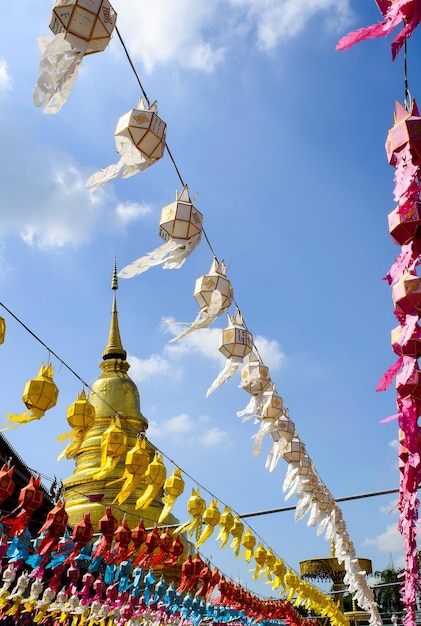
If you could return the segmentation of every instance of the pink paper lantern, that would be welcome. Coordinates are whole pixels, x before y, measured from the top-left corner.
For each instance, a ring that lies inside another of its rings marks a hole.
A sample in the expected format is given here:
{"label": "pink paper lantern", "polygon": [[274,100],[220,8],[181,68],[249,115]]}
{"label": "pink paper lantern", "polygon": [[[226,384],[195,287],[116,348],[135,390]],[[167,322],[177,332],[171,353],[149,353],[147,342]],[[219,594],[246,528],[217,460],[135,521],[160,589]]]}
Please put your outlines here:
{"label": "pink paper lantern", "polygon": [[394,242],[402,246],[405,245],[415,238],[417,232],[420,224],[421,214],[421,204],[419,201],[412,203],[410,210],[403,214],[399,213],[400,207],[396,207],[388,216],[389,232]]}
{"label": "pink paper lantern", "polygon": [[401,103],[396,102],[395,123],[393,127],[389,130],[386,142],[386,151],[389,162],[393,167],[397,164],[396,155],[408,144],[409,144],[413,162],[416,163],[421,160],[421,118],[415,100],[413,100],[411,108],[408,112]]}
{"label": "pink paper lantern", "polygon": [[401,398],[405,398],[410,397],[417,401],[421,401],[421,372],[417,364],[416,364],[411,374],[410,373],[409,377],[405,371],[399,373],[396,378],[396,386],[397,392]]}
{"label": "pink paper lantern", "polygon": [[421,279],[415,274],[405,271],[401,278],[392,286],[392,296],[396,312],[406,315],[419,315],[421,311]]}
{"label": "pink paper lantern", "polygon": [[391,341],[392,349],[398,357],[407,356],[416,359],[421,358],[421,327],[417,324],[413,333],[402,345],[399,342],[399,338],[403,327],[399,326],[395,327],[391,332]]}

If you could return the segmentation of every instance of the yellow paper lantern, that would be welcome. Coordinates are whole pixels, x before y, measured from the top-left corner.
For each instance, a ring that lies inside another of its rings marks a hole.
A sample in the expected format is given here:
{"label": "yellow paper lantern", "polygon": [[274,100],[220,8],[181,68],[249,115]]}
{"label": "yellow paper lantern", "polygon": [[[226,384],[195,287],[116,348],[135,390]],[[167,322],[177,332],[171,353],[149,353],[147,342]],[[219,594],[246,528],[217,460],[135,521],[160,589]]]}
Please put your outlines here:
{"label": "yellow paper lantern", "polygon": [[254,552],[253,557],[256,563],[256,565],[253,576],[253,580],[257,580],[260,574],[262,569],[266,562],[267,550],[260,541]]}
{"label": "yellow paper lantern", "polygon": [[129,144],[133,146],[150,162],[154,162],[162,158],[165,148],[166,124],[158,115],[156,111],[156,101],[149,108],[145,108],[146,106],[142,99],[139,99],[138,108],[129,110],[127,113],[120,117],[116,125],[115,134],[116,145],[118,145],[120,138],[125,144],[129,140]]}
{"label": "yellow paper lantern", "polygon": [[96,415],[95,408],[87,398],[84,390],[78,395],[78,399],[68,407],[67,414],[67,420],[70,427],[76,430],[86,430],[92,426],[95,420]]}
{"label": "yellow paper lantern", "polygon": [[59,391],[52,378],[54,370],[53,366],[50,362],[46,367],[42,364],[39,371],[38,376],[27,382],[24,388],[22,399],[26,406],[32,413],[34,417],[38,418],[42,417],[47,410],[55,406],[58,398]]}
{"label": "yellow paper lantern", "polygon": [[4,318],[0,316],[0,344],[3,344],[5,339],[6,329],[6,324]]}
{"label": "yellow paper lantern", "polygon": [[103,433],[101,439],[101,453],[100,470],[91,477],[95,480],[99,480],[105,478],[116,466],[122,454],[126,453],[127,447],[127,435],[121,427],[120,418],[113,419],[111,421],[110,425]]}
{"label": "yellow paper lantern", "polygon": [[209,273],[202,276],[195,281],[194,297],[198,305],[201,310],[205,309],[210,305],[213,294],[217,291],[221,295],[221,299],[219,307],[221,312],[229,307],[232,303],[234,295],[231,283],[226,277],[226,267],[224,261],[218,263],[215,258],[211,267]]}
{"label": "yellow paper lantern", "polygon": [[148,467],[144,475],[144,478],[148,486],[146,488],[142,496],[136,501],[136,509],[143,508],[147,508],[153,501],[165,482],[166,474],[166,468],[162,460],[162,454],[155,452],[154,458]]}
{"label": "yellow paper lantern", "polygon": [[196,542],[196,547],[198,547],[204,543],[212,534],[217,524],[219,523],[221,515],[218,506],[218,501],[214,500],[211,500],[209,507],[204,511],[203,516],[203,521],[205,525],[201,534],[199,538]]}
{"label": "yellow paper lantern", "polygon": [[245,558],[246,562],[250,562],[251,558],[252,558],[254,549],[256,544],[256,539],[250,529],[247,529],[244,533],[243,538],[242,536],[241,542],[245,550],[243,554],[244,558]]}
{"label": "yellow paper lantern", "polygon": [[243,535],[244,529],[244,524],[238,516],[234,516],[234,522],[231,529],[231,534],[233,538],[232,542],[230,546],[233,550],[236,556],[238,556],[241,545],[241,540]]}
{"label": "yellow paper lantern", "polygon": [[206,501],[201,497],[199,487],[197,490],[193,488],[192,493],[187,503],[187,510],[191,518],[191,520],[179,526],[174,532],[174,534],[180,534],[186,531],[191,537],[195,531],[196,540],[199,538],[202,530],[203,520],[203,514],[206,509]]}
{"label": "yellow paper lantern", "polygon": [[56,0],[53,7],[49,27],[54,34],[65,33],[65,39],[70,43],[72,47],[86,55],[102,51],[107,47],[116,23],[117,15],[108,0]]}
{"label": "yellow paper lantern", "polygon": [[164,521],[170,512],[176,500],[184,491],[185,483],[182,474],[181,468],[177,467],[170,476],[166,478],[163,488],[166,495],[162,499],[164,505],[157,523],[160,524]]}
{"label": "yellow paper lantern", "polygon": [[234,516],[230,507],[226,505],[220,517],[219,525],[220,527],[216,540],[221,542],[220,548],[223,549],[226,545],[228,541],[230,534],[234,524]]}
{"label": "yellow paper lantern", "polygon": [[125,461],[125,469],[122,477],[114,481],[107,483],[107,486],[114,484],[118,482],[125,481],[120,491],[115,498],[113,502],[120,504],[125,501],[138,486],[149,465],[150,459],[149,453],[146,446],[146,438],[138,438],[132,448],[127,451]]}
{"label": "yellow paper lantern", "polygon": [[190,199],[187,185],[184,185],[182,192],[180,194],[176,193],[176,201],[162,208],[161,214],[159,235],[165,241],[174,240],[183,240],[187,241],[200,235],[202,231],[203,216],[193,205]]}

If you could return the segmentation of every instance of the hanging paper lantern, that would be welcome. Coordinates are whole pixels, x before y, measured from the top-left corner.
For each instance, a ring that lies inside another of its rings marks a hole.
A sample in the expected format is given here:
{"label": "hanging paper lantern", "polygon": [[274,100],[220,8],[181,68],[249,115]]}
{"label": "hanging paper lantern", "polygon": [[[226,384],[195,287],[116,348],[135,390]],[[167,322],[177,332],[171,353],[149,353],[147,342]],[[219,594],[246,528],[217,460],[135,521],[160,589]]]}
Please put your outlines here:
{"label": "hanging paper lantern", "polygon": [[278,418],[285,414],[285,410],[282,397],[277,394],[274,385],[272,389],[268,390],[263,393],[263,404],[260,415],[256,417],[260,418],[260,424],[258,432],[254,435],[253,456],[256,457],[260,454],[261,445],[266,434],[271,434],[274,441],[280,440],[277,429],[277,422]]}
{"label": "hanging paper lantern", "polygon": [[177,498],[183,493],[185,484],[182,475],[181,469],[178,467],[173,470],[172,475],[166,478],[163,487],[165,494],[162,500],[164,505],[157,523],[160,524],[164,521],[169,514]]}
{"label": "hanging paper lantern", "polygon": [[135,490],[138,486],[147,469],[150,462],[149,453],[147,449],[147,442],[146,438],[137,438],[134,446],[127,452],[125,462],[125,470],[122,477],[106,484],[108,486],[121,481],[125,481],[120,491],[115,498],[113,502],[118,502],[118,504],[122,504]]}
{"label": "hanging paper lantern", "polygon": [[240,518],[236,514],[234,517],[234,522],[231,529],[231,534],[233,538],[230,546],[233,550],[236,557],[239,555],[239,551],[241,546],[241,540],[243,535],[244,529],[244,525]]}
{"label": "hanging paper lantern", "polygon": [[231,378],[237,370],[245,357],[251,352],[253,345],[253,339],[251,334],[245,326],[240,312],[238,308],[234,316],[228,315],[228,326],[222,331],[220,340],[219,351],[226,357],[227,361],[225,366],[208,390],[205,397],[207,397],[220,386]]}
{"label": "hanging paper lantern", "polygon": [[185,185],[180,195],[176,194],[176,201],[162,209],[160,224],[160,235],[166,243],[126,266],[117,275],[122,278],[129,278],[147,271],[150,267],[161,264],[164,269],[179,269],[201,240],[203,216],[193,205],[190,199],[187,185]]}
{"label": "hanging paper lantern", "polygon": [[245,550],[242,555],[245,559],[248,564],[253,556],[254,549],[256,544],[256,539],[251,530],[247,528],[241,539],[241,543]]}
{"label": "hanging paper lantern", "polygon": [[14,488],[15,484],[12,477],[15,467],[13,465],[9,468],[7,463],[5,463],[0,471],[0,505],[8,499],[13,493]]}
{"label": "hanging paper lantern", "polygon": [[196,532],[196,540],[200,537],[203,521],[202,517],[206,507],[206,503],[200,494],[200,489],[195,490],[193,487],[192,493],[187,503],[187,510],[192,519],[185,523],[175,529],[174,533],[182,534],[183,532],[187,532],[191,536]]}
{"label": "hanging paper lantern", "polygon": [[256,566],[253,575],[253,579],[256,580],[258,579],[260,574],[266,563],[267,551],[263,544],[259,542],[254,552],[253,557],[256,563]]}
{"label": "hanging paper lantern", "polygon": [[69,41],[73,48],[87,55],[105,50],[109,43],[116,21],[117,16],[113,8],[107,0],[56,0],[53,7],[49,26],[53,34],[64,33],[64,38]]}
{"label": "hanging paper lantern", "polygon": [[226,505],[220,517],[219,524],[219,531],[216,537],[216,541],[221,541],[221,545],[220,548],[223,549],[226,545],[228,541],[231,531],[234,525],[234,516],[230,507]]}
{"label": "hanging paper lantern", "polygon": [[253,352],[250,358],[250,356],[241,371],[241,381],[239,386],[251,395],[257,395],[262,393],[267,390],[271,383],[269,368],[261,362]]}
{"label": "hanging paper lantern", "polygon": [[286,409],[283,414],[278,417],[274,420],[273,426],[270,430],[270,435],[273,441],[272,446],[268,454],[265,465],[266,469],[270,472],[274,470],[283,454],[292,440],[297,434],[295,424],[289,417],[288,410]]}
{"label": "hanging paper lantern", "polygon": [[416,359],[421,358],[421,328],[417,323],[406,333],[406,327],[398,326],[391,331],[391,343],[393,351],[400,357],[407,356]]}
{"label": "hanging paper lantern", "polygon": [[407,244],[414,239],[418,231],[421,221],[421,203],[418,201],[412,203],[410,209],[403,214],[401,209],[398,205],[388,216],[389,232],[394,242],[402,246]]}
{"label": "hanging paper lantern", "polygon": [[68,407],[67,414],[67,420],[69,425],[72,429],[72,431],[59,436],[56,440],[61,441],[68,438],[70,441],[64,451],[59,455],[58,460],[65,457],[69,459],[74,458],[79,450],[84,438],[85,433],[94,423],[96,415],[95,408],[87,398],[83,389],[77,400]]}
{"label": "hanging paper lantern", "polygon": [[127,434],[122,430],[119,417],[114,420],[112,417],[110,425],[103,433],[101,439],[101,452],[100,471],[96,473],[92,476],[93,480],[99,480],[105,478],[116,466],[121,456],[127,449]]}
{"label": "hanging paper lantern", "polygon": [[411,359],[410,362],[413,362],[408,367],[403,369],[396,377],[396,388],[397,392],[401,398],[405,398],[409,397],[416,401],[421,402],[421,372],[416,360]]}
{"label": "hanging paper lantern", "polygon": [[287,463],[299,463],[305,457],[306,453],[305,445],[300,440],[298,437],[294,437],[288,444],[286,449],[282,455],[284,459]]}
{"label": "hanging paper lantern", "polygon": [[21,415],[16,415],[10,414],[6,415],[9,421],[1,430],[10,430],[36,419],[40,419],[45,413],[49,409],[55,406],[58,397],[59,391],[52,378],[54,370],[53,365],[50,363],[47,365],[42,364],[39,371],[38,376],[27,382],[24,388],[22,399],[28,410]]}
{"label": "hanging paper lantern", "polygon": [[37,548],[36,552],[43,556],[49,555],[52,550],[56,548],[60,537],[67,527],[68,515],[66,511],[64,502],[59,500],[53,508],[48,514],[45,522],[38,533],[40,535],[45,534]]}
{"label": "hanging paper lantern", "polygon": [[147,486],[142,496],[136,501],[136,509],[143,508],[147,508],[158,494],[164,483],[166,476],[166,468],[162,460],[162,454],[156,452],[153,461],[149,464],[144,476]]}
{"label": "hanging paper lantern", "polygon": [[116,21],[116,13],[107,0],[56,0],[53,9],[49,27],[54,34],[50,37],[43,37],[38,40],[41,53],[39,68],[40,75],[33,93],[34,104],[38,107],[44,106],[44,113],[55,114],[60,110],[69,97],[81,67],[82,61],[85,55],[102,51],[106,48],[110,40]]}
{"label": "hanging paper lantern", "polygon": [[93,537],[94,530],[89,513],[83,513],[81,521],[76,524],[73,528],[72,535],[72,539],[74,544],[74,548],[66,558],[65,563],[69,563],[78,556],[83,547],[91,541]]}
{"label": "hanging paper lantern", "polygon": [[390,164],[395,166],[397,162],[396,159],[396,154],[400,152],[406,145],[409,145],[413,163],[419,162],[421,157],[421,118],[415,100],[413,100],[409,110],[396,101],[395,123],[393,127],[389,130],[386,143],[386,152]]}
{"label": "hanging paper lantern", "polygon": [[178,341],[190,333],[200,329],[207,328],[230,306],[233,300],[233,290],[230,282],[226,277],[226,269],[224,261],[220,263],[214,258],[211,268],[208,274],[202,276],[196,280],[194,292],[194,297],[200,308],[200,312],[194,321],[180,334],[172,339],[171,342]]}
{"label": "hanging paper lantern", "polygon": [[0,316],[0,344],[3,344],[5,339],[6,329],[6,324],[4,318]]}
{"label": "hanging paper lantern", "polygon": [[421,279],[415,274],[405,271],[401,278],[392,286],[392,294],[395,310],[397,313],[405,315],[417,315],[421,313]]}
{"label": "hanging paper lantern", "polygon": [[218,500],[211,500],[208,508],[204,511],[203,516],[203,521],[205,525],[199,538],[196,542],[196,547],[198,547],[204,543],[212,534],[215,528],[218,524],[220,520],[221,515],[218,506]]}
{"label": "hanging paper lantern", "polygon": [[98,521],[98,530],[100,531],[101,535],[100,539],[95,548],[92,555],[92,560],[99,558],[104,558],[109,555],[115,532],[118,526],[117,520],[114,516],[111,508],[106,506],[104,516]]}
{"label": "hanging paper lantern", "polygon": [[91,175],[85,185],[92,191],[119,177],[128,178],[146,169],[158,161],[163,156],[165,148],[166,124],[157,114],[157,105],[156,101],[149,107],[142,98],[138,101],[137,109],[132,109],[118,119],[115,131],[115,148],[121,159],[116,163]]}

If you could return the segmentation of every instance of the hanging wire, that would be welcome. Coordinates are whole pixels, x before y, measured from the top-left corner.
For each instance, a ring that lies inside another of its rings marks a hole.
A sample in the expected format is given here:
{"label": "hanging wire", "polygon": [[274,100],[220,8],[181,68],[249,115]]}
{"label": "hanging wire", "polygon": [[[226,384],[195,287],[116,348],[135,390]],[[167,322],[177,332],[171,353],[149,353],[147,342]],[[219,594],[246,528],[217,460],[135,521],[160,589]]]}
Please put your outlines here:
{"label": "hanging wire", "polygon": [[403,49],[404,48],[403,56],[404,60],[404,104],[406,111],[410,111],[412,107],[412,97],[409,88],[408,76],[407,55],[407,40],[405,37]]}

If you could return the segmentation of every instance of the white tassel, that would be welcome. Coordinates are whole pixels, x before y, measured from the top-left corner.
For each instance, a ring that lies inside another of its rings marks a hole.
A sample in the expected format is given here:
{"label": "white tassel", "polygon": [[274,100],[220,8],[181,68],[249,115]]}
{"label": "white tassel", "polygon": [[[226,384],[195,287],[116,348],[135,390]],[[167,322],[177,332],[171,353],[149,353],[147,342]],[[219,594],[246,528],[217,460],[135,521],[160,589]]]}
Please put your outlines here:
{"label": "white tassel", "polygon": [[153,251],[126,266],[118,273],[118,277],[123,278],[131,278],[146,271],[151,267],[161,264],[164,269],[179,269],[200,241],[200,235],[198,235],[187,242],[180,242],[174,239],[170,240]]}
{"label": "white tassel", "polygon": [[280,459],[288,444],[287,440],[283,438],[278,439],[280,440],[274,442],[268,455],[266,461],[265,468],[271,473],[276,467]]}
{"label": "white tassel", "polygon": [[41,53],[39,68],[40,75],[33,92],[34,104],[38,107],[44,107],[43,112],[47,114],[54,114],[60,111],[62,107],[69,97],[81,67],[83,55],[79,50],[74,49],[64,37],[64,33],[60,33],[51,37],[44,37],[37,40]]}
{"label": "white tassel", "polygon": [[120,159],[117,163],[100,170],[89,177],[85,184],[90,191],[94,191],[109,182],[119,177],[126,178],[130,177],[146,169],[156,162],[148,159],[140,152],[129,138],[122,136],[115,138],[116,153],[120,154]]}
{"label": "white tassel", "polygon": [[263,441],[264,437],[269,434],[275,430],[275,425],[273,420],[261,420],[258,432],[252,437],[254,439],[253,450],[253,455],[256,459],[260,454],[261,448]]}
{"label": "white tassel", "polygon": [[208,307],[206,307],[200,311],[195,320],[180,334],[170,340],[170,343],[181,340],[183,338],[187,335],[197,330],[209,327],[217,317],[219,317],[225,309],[222,307],[223,299],[222,294],[217,290],[212,292],[210,303]]}
{"label": "white tassel", "polygon": [[308,511],[311,506],[311,496],[309,493],[299,494],[299,501],[296,507],[295,514],[295,520],[296,522],[302,519]]}
{"label": "white tassel", "polygon": [[244,359],[240,358],[231,357],[226,360],[226,363],[224,368],[219,374],[207,391],[206,396],[207,397],[223,384],[229,380],[236,372]]}

